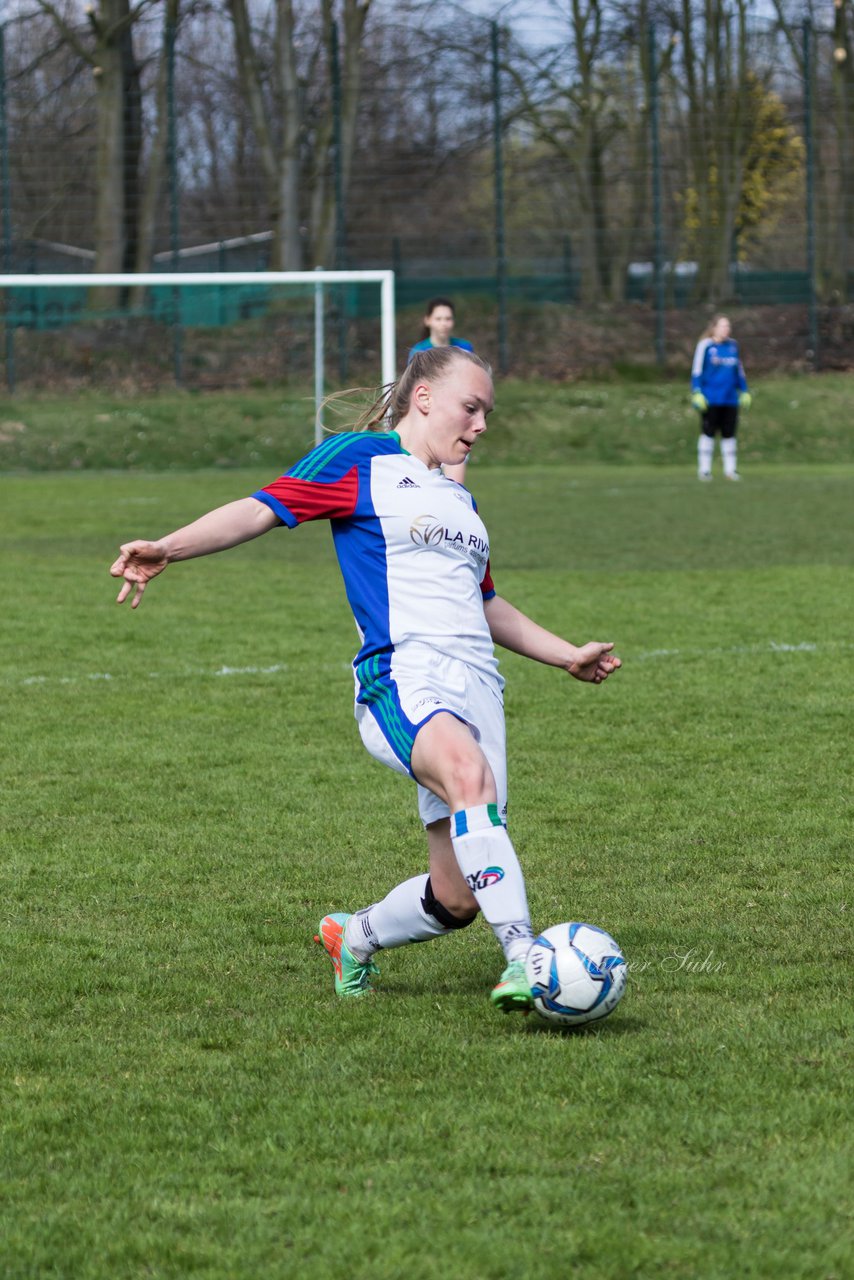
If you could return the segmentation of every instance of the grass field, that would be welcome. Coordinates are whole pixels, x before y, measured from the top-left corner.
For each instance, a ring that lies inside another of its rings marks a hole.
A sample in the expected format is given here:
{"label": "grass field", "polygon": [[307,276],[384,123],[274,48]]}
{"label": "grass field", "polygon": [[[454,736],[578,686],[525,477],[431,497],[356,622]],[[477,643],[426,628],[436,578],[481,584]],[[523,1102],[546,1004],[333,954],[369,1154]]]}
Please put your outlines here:
{"label": "grass field", "polygon": [[547,454],[535,465],[478,465],[472,481],[489,528],[498,590],[546,624],[575,638],[614,638],[626,668],[598,690],[506,654],[512,831],[524,863],[536,925],[586,918],[613,931],[630,958],[630,990],[611,1020],[583,1034],[493,1014],[486,998],[502,962],[488,927],[383,956],[381,992],[373,1001],[339,1004],[312,935],[324,911],[361,905],[424,864],[412,787],[373,763],[360,747],[350,707],[355,636],[324,527],[277,533],[223,556],[169,569],[136,613],[116,608],[107,568],[120,541],[160,533],[271,478],[266,460],[243,470],[6,473],[0,510],[3,738],[0,1276],[108,1280],[200,1276],[210,1280],[538,1280],[545,1275],[592,1280],[844,1279],[851,1275],[850,742],[854,467],[841,418],[825,465],[798,466],[782,446],[767,463],[745,462],[742,486],[698,486],[689,465],[572,466]]}
{"label": "grass field", "polygon": [[[0,399],[0,471],[113,469],[132,470],[253,467],[265,474],[312,447],[314,406],[311,388],[290,384],[279,387],[208,395],[165,390],[158,395],[122,395],[85,391],[74,397],[41,395]],[[498,383],[496,410],[490,420],[489,447],[478,451],[477,470],[519,462],[574,465],[591,462],[652,465],[692,465],[696,455],[697,415],[690,406],[687,379],[664,382],[634,373],[605,382],[567,382],[509,379]],[[766,377],[754,387],[755,407],[741,418],[740,434],[743,463],[854,461],[854,438],[850,430],[850,375],[830,374],[821,376]],[[334,413],[328,411],[327,420],[335,426]]]}

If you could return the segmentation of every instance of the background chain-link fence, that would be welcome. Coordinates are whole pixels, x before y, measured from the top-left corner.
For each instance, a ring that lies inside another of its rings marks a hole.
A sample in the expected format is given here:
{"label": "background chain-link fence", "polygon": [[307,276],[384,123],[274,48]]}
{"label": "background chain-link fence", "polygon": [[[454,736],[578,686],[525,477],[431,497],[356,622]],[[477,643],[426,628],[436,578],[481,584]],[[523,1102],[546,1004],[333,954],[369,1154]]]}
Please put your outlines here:
{"label": "background chain-link fence", "polygon": [[[454,4],[352,0],[294,8],[290,0],[100,0],[84,9],[75,1],[24,0],[7,5],[0,35],[0,180],[3,272],[394,268],[403,352],[414,337],[425,299],[447,293],[457,302],[459,326],[503,371],[571,374],[616,362],[680,365],[712,309],[733,310],[752,365],[846,366],[852,357],[854,257],[854,0],[711,0],[585,0],[501,7],[496,18]],[[176,323],[163,293],[35,289],[5,296],[6,362],[27,335],[81,324]],[[181,325],[226,327],[257,309],[254,297],[236,290],[184,300]],[[336,298],[333,315],[342,377],[366,340],[360,322],[375,302],[349,289]]]}

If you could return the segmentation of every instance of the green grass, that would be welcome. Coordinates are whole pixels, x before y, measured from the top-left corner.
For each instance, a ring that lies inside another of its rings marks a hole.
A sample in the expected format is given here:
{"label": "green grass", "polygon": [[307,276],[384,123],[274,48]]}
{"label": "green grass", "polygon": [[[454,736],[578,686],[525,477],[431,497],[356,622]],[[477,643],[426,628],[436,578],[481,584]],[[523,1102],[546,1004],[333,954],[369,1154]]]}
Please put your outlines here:
{"label": "green grass", "polygon": [[6,475],[1,513],[3,765],[0,1275],[6,1278],[271,1280],[537,1280],[545,1274],[589,1280],[843,1279],[850,1274],[850,753],[853,466],[745,465],[742,486],[697,486],[692,467],[524,465],[476,467],[472,479],[491,534],[498,589],[548,625],[575,638],[614,638],[626,669],[598,690],[506,654],[512,830],[526,869],[535,923],[586,918],[613,931],[631,960],[630,990],[610,1020],[575,1036],[492,1013],[487,1000],[501,957],[487,927],[382,956],[382,993],[371,1002],[340,1004],[311,935],[325,910],[361,905],[424,864],[412,786],[373,763],[361,748],[351,714],[353,631],[325,528],[280,532],[222,556],[174,567],[151,587],[139,612],[116,608],[107,568],[120,540],[164,532],[210,506],[249,492],[279,468],[185,473]]}
{"label": "green grass", "polygon": [[[115,469],[130,470],[255,467],[268,471],[308,450],[314,439],[314,406],[311,388],[288,384],[276,389],[224,392],[216,395],[171,391],[123,396],[89,392],[71,398],[42,395],[0,399],[0,471]],[[508,379],[497,384],[497,408],[491,420],[487,446],[479,447],[473,463],[479,469],[509,463],[554,465],[596,462],[686,466],[695,460],[698,420],[689,402],[687,381],[649,381],[648,377],[615,376],[611,382],[568,382]],[[742,462],[854,462],[850,415],[850,376],[830,374],[819,376],[768,377],[755,384],[753,408],[741,417],[740,440]]]}

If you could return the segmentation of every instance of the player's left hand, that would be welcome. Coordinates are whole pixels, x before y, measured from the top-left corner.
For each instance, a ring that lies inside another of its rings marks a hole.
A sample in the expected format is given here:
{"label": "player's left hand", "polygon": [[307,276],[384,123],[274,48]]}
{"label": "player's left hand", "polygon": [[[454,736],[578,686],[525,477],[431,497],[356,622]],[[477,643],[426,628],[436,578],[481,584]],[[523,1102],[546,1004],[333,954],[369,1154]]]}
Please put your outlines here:
{"label": "player's left hand", "polygon": [[596,684],[603,682],[607,677],[622,666],[621,658],[611,653],[614,647],[613,643],[589,642],[577,650],[575,659],[567,665],[567,672],[577,679]]}
{"label": "player's left hand", "polygon": [[749,409],[752,403],[752,396],[750,392],[746,391],[739,392],[739,405],[742,409],[747,410]]}

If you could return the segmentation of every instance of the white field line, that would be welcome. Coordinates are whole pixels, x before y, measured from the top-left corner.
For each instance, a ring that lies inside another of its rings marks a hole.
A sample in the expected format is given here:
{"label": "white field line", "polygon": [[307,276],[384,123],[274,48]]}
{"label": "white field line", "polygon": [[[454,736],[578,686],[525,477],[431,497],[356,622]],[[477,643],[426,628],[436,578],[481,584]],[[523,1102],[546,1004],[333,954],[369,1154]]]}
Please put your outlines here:
{"label": "white field line", "polygon": [[790,643],[770,641],[760,644],[709,648],[657,649],[632,655],[632,661],[647,661],[672,657],[692,657],[778,653],[815,653],[825,650],[850,647],[843,642],[833,642],[820,645],[813,642]]}
{"label": "white field line", "polygon": [[[151,671],[145,674],[142,679],[161,680],[211,678],[256,675],[281,674],[292,669],[291,664],[279,663],[269,666],[254,666],[234,667],[225,665],[217,669],[187,668],[183,670],[165,672]],[[88,682],[124,682],[138,678],[127,673],[115,674],[107,672],[95,672],[77,676],[47,676],[43,675],[31,676],[18,680],[7,680],[6,683],[14,683],[23,686],[42,686],[48,684],[58,684],[65,685]],[[323,664],[325,670],[348,669],[349,663]]]}
{"label": "white field line", "polygon": [[[758,644],[710,648],[656,649],[623,655],[627,664],[665,660],[709,657],[751,655],[817,654],[854,648],[850,642],[838,641],[812,642],[806,641],[796,642],[767,641]],[[278,663],[267,666],[234,666],[224,665],[215,669],[195,668],[167,671],[149,671],[142,679],[156,680],[236,678],[260,675],[280,675],[303,669],[301,664]],[[37,687],[80,684],[89,682],[122,683],[139,679],[139,674],[100,672],[81,675],[34,675],[22,678],[8,677],[2,680],[2,684],[24,687]],[[350,663],[313,664],[315,670],[335,671],[350,670]]]}

